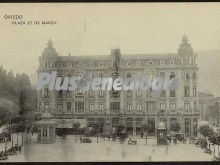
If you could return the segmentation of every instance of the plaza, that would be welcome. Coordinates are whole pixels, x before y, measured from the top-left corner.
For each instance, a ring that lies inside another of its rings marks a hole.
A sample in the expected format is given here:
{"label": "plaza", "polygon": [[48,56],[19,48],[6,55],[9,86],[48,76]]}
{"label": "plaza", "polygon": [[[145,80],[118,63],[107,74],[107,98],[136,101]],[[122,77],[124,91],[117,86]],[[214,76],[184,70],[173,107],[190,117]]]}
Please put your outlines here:
{"label": "plaza", "polygon": [[[189,143],[185,144],[179,142],[177,145],[171,142],[168,146],[168,150],[166,145],[156,145],[156,137],[148,137],[146,146],[146,138],[141,139],[140,137],[130,137],[137,140],[137,145],[128,145],[126,141],[123,145],[118,141],[114,142],[105,140],[99,136],[97,144],[97,137],[92,137],[92,143],[80,143],[79,136],[77,138],[77,142],[75,136],[71,135],[67,136],[65,139],[57,138],[55,143],[51,144],[40,144],[36,142],[36,135],[33,135],[31,143],[25,143],[21,153],[13,156],[9,156],[7,162],[20,162],[18,161],[27,162],[81,162],[110,161],[116,162],[119,161],[154,161],[212,161],[214,156],[203,152],[201,148]],[[1,143],[0,148],[3,149],[5,145]],[[19,138],[19,144],[21,141]]]}

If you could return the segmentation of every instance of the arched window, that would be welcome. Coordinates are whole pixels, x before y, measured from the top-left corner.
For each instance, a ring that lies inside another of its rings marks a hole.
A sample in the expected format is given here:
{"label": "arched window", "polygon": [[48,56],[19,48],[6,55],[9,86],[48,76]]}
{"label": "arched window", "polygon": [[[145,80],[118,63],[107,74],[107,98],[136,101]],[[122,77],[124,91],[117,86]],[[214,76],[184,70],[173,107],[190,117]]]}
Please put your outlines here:
{"label": "arched window", "polygon": [[127,73],[127,78],[131,78],[132,76],[130,72]]}
{"label": "arched window", "polygon": [[170,79],[175,78],[175,74],[176,73],[172,72],[170,74]]}
{"label": "arched window", "polygon": [[196,78],[196,72],[193,72],[192,77],[193,80],[197,79]]}
{"label": "arched window", "polygon": [[185,80],[189,80],[190,78],[188,71],[186,74],[185,72]]}
{"label": "arched window", "polygon": [[154,63],[151,61],[150,60],[148,64],[151,65]]}

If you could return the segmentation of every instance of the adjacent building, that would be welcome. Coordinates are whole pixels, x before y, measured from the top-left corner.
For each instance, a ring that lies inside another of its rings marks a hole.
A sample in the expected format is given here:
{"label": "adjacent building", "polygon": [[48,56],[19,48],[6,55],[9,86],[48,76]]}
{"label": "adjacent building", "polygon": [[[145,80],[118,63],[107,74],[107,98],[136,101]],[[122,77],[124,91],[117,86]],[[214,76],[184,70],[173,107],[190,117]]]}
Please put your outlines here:
{"label": "adjacent building", "polygon": [[38,92],[38,113],[50,112],[57,121],[69,122],[73,119],[85,119],[87,127],[91,126],[97,122],[103,133],[108,133],[121,124],[126,125],[128,134],[139,135],[143,125],[147,125],[149,135],[155,136],[158,124],[163,120],[169,132],[171,123],[177,121],[181,124],[181,131],[188,136],[197,136],[197,125],[200,113],[198,106],[198,96],[197,92],[198,78],[198,68],[196,62],[196,55],[187,39],[186,35],[184,35],[181,43],[176,53],[152,54],[123,54],[119,48],[112,49],[109,55],[72,56],[59,56],[50,39],[42,54],[39,58],[39,65],[38,72],[48,72],[57,71],[59,77],[64,77],[79,76],[88,71],[92,71],[94,77],[117,77],[128,78],[134,75],[138,72],[142,72],[152,79],[157,77],[168,78],[176,77],[179,81],[179,88],[175,91],[162,91],[160,97],[156,97],[152,96],[150,91],[102,91],[94,91],[90,90],[82,94],[79,90],[71,91],[49,91],[47,86]]}

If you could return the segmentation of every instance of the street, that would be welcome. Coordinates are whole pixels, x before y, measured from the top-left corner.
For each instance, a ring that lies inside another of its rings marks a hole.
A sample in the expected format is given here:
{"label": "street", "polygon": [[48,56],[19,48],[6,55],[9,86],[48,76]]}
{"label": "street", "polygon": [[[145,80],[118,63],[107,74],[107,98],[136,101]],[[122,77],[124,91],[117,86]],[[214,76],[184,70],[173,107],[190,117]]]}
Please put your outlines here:
{"label": "street", "polygon": [[[40,144],[36,143],[36,136],[33,136],[31,143],[25,143],[21,153],[13,156],[9,156],[7,162],[21,161],[24,162],[61,162],[77,162],[100,161],[212,161],[214,156],[203,152],[201,148],[196,146],[192,144],[185,144],[179,143],[176,145],[172,143],[168,145],[168,150],[165,145],[161,146],[156,145],[156,137],[148,138],[146,146],[146,139],[137,138],[138,144],[136,145],[129,145],[126,143],[122,144],[119,142],[110,142],[100,137],[98,144],[96,136],[92,138],[92,143],[80,143],[79,136],[76,143],[76,137],[71,135],[64,139],[58,138],[54,144]],[[3,142],[1,145],[1,149],[5,148]]]}

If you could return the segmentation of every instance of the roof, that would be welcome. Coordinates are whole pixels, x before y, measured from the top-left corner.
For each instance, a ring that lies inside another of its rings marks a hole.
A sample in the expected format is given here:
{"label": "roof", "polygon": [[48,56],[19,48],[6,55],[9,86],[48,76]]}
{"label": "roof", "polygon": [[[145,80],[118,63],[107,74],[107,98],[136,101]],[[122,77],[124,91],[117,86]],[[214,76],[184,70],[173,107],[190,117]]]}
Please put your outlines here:
{"label": "roof", "polygon": [[36,123],[38,125],[55,125],[58,123],[52,120],[44,119],[41,120]]}
{"label": "roof", "polygon": [[160,122],[158,125],[157,129],[166,129],[166,126],[164,122]]}
{"label": "roof", "polygon": [[[163,53],[159,54],[123,54],[121,55],[121,59],[152,59],[156,59],[161,58],[159,59],[173,58],[177,57],[177,54],[175,53]],[[111,59],[111,55],[83,55],[79,56],[59,56],[58,55],[57,60],[62,61],[79,61],[96,60],[109,60]]]}

